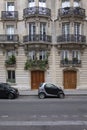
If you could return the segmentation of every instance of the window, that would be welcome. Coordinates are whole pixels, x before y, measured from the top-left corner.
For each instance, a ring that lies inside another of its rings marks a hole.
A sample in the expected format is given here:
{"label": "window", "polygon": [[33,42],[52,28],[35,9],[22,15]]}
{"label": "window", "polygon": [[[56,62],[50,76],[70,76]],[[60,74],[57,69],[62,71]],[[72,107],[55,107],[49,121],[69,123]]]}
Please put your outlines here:
{"label": "window", "polygon": [[63,60],[67,59],[68,61],[69,57],[69,51],[67,50],[63,50],[61,56],[62,61]]}
{"label": "window", "polygon": [[7,70],[7,81],[13,83],[15,83],[15,70]]}
{"label": "window", "polygon": [[46,53],[47,55],[46,51],[40,51],[39,54],[39,59],[41,60],[45,60],[47,57]]}
{"label": "window", "polygon": [[13,50],[8,50],[7,53],[6,57],[7,61],[12,55],[15,55],[15,51]]}
{"label": "window", "polygon": [[81,27],[80,23],[74,23],[74,34],[78,35],[81,34]]}
{"label": "window", "polygon": [[46,7],[46,0],[39,0],[39,7]]}
{"label": "window", "polygon": [[30,51],[28,54],[29,59],[34,60],[36,59],[36,56],[35,51]]}
{"label": "window", "polygon": [[67,35],[70,34],[70,23],[62,23],[62,33],[63,35]]}
{"label": "window", "polygon": [[72,53],[72,59],[76,59],[75,58],[79,60],[80,60],[81,54],[79,53],[81,52],[77,50],[73,50]]}
{"label": "window", "polygon": [[69,7],[70,7],[70,0],[62,0],[62,8]]}
{"label": "window", "polygon": [[33,0],[28,0],[28,7],[34,7],[35,5],[35,1]]}
{"label": "window", "polygon": [[8,35],[13,35],[14,33],[14,25],[7,25],[6,27],[6,31]]}
{"label": "window", "polygon": [[74,7],[80,7],[80,0],[74,0]]}
{"label": "window", "polygon": [[29,39],[30,41],[34,41],[35,40],[36,28],[35,23],[29,23]]}
{"label": "window", "polygon": [[6,5],[6,11],[14,11],[14,2],[7,2]]}

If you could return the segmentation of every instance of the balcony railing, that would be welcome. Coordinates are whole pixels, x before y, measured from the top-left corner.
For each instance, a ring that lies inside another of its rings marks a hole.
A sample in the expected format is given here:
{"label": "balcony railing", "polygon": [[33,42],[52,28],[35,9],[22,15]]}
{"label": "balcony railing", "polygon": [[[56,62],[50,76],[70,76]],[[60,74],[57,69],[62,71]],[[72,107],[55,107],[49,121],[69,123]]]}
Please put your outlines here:
{"label": "balcony railing", "polygon": [[33,16],[38,15],[38,16],[51,17],[51,10],[47,8],[41,7],[28,7],[30,8],[26,8],[23,10],[23,14],[24,18]]}
{"label": "balcony railing", "polygon": [[58,16],[61,17],[71,17],[73,16],[76,17],[74,16],[84,18],[85,16],[85,9],[78,7],[65,7],[67,8],[62,8],[58,10]]}
{"label": "balcony railing", "polygon": [[62,61],[60,63],[62,67],[66,67],[70,66],[81,67],[81,60],[66,60],[68,61],[64,60],[60,60]]}
{"label": "balcony railing", "polygon": [[44,35],[39,34],[35,35],[27,35],[23,37],[23,42],[41,42],[39,41],[44,42],[51,42],[52,41],[52,37],[48,35]]}
{"label": "balcony railing", "polygon": [[19,40],[19,36],[17,35],[0,35],[0,42],[18,42]]}
{"label": "balcony railing", "polygon": [[70,34],[66,35],[62,35],[57,37],[57,42],[68,43],[74,43],[72,42],[77,43],[85,43],[86,41],[86,36],[82,35]]}
{"label": "balcony railing", "polygon": [[18,20],[18,11],[2,11],[1,14],[1,19],[4,20]]}

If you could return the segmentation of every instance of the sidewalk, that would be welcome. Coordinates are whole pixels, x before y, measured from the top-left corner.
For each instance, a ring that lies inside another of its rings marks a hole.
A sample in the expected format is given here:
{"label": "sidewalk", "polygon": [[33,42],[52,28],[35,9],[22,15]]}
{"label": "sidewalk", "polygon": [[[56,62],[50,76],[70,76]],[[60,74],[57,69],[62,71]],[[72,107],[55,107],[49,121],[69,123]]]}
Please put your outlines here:
{"label": "sidewalk", "polygon": [[[68,96],[87,96],[87,89],[83,90],[81,89],[77,89],[79,90],[64,90],[65,95]],[[24,96],[37,96],[38,94],[38,90],[19,90],[19,95]]]}

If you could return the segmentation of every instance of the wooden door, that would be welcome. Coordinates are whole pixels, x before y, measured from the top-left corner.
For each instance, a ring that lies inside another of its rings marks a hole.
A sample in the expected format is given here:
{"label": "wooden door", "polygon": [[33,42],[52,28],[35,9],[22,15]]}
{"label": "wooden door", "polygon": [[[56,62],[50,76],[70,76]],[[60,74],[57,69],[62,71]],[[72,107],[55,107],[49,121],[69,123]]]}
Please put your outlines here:
{"label": "wooden door", "polygon": [[76,89],[77,81],[77,75],[76,71],[65,71],[64,74],[64,89]]}
{"label": "wooden door", "polygon": [[31,89],[38,89],[40,83],[43,82],[44,82],[44,71],[32,71],[31,74]]}

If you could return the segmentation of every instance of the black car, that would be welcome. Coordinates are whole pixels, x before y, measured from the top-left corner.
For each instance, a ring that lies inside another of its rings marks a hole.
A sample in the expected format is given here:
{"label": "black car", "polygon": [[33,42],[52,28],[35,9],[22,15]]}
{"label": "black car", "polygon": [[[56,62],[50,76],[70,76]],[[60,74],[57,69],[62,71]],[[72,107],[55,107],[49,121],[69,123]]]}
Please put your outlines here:
{"label": "black car", "polygon": [[41,83],[38,90],[38,95],[40,99],[44,99],[46,97],[53,97],[64,98],[65,96],[64,92],[61,87],[57,87],[56,85],[49,83]]}
{"label": "black car", "polygon": [[0,98],[3,99],[7,99],[5,98],[12,99],[17,98],[19,95],[18,89],[12,87],[7,83],[0,83]]}

